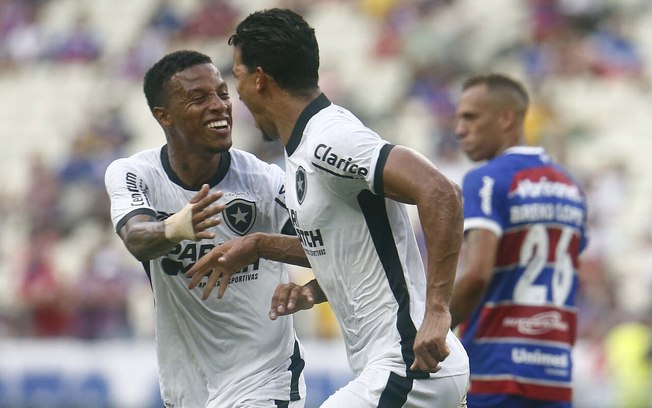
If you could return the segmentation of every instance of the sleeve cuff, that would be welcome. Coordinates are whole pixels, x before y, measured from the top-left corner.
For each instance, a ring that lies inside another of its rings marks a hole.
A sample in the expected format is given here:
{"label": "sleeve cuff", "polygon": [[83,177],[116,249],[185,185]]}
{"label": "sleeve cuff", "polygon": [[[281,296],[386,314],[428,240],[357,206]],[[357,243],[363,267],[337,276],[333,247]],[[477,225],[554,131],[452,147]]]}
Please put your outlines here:
{"label": "sleeve cuff", "polygon": [[496,222],[490,219],[484,218],[470,218],[464,220],[464,232],[473,229],[484,229],[489,230],[495,234],[499,237],[501,237],[503,233],[502,227]]}

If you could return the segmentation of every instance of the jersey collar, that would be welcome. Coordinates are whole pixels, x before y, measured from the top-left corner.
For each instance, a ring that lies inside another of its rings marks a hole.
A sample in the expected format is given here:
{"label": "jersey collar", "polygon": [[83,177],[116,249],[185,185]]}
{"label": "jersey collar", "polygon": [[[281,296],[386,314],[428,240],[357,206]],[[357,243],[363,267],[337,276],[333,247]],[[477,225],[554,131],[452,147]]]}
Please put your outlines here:
{"label": "jersey collar", "polygon": [[[169,159],[168,150],[168,146],[164,145],[161,149],[160,156],[163,168],[171,181],[185,189],[191,191],[199,191],[199,189],[191,187],[181,181],[172,168]],[[211,188],[216,186],[226,175],[230,166],[231,159],[230,152],[226,151],[221,153],[220,161],[217,169],[215,173],[207,183]]]}
{"label": "jersey collar", "polygon": [[537,146],[513,146],[504,150],[503,154],[513,154],[534,155],[543,155],[544,151],[543,147]]}
{"label": "jersey collar", "polygon": [[294,127],[285,149],[288,156],[291,156],[298,146],[301,141],[303,133],[308,122],[311,118],[324,108],[328,107],[331,103],[323,92],[320,95],[307,105],[300,115]]}

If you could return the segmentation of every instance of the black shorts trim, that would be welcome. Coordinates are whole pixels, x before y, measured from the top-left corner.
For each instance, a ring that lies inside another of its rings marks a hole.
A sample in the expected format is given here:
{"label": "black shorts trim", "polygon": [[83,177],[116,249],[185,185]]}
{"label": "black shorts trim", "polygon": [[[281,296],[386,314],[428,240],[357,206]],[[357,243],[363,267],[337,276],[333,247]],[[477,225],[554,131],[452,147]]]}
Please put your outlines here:
{"label": "black shorts trim", "polygon": [[395,373],[391,372],[386,386],[382,393],[377,408],[391,408],[402,407],[407,400],[408,394],[412,389],[414,379],[402,377]]}

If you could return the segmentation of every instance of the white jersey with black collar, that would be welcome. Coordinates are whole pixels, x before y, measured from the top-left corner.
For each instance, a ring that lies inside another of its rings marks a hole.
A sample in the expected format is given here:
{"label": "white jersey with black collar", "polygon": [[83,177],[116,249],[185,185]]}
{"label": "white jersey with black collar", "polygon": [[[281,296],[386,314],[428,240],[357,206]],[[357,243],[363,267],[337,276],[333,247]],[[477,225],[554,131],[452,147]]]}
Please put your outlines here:
{"label": "white jersey with black collar", "polygon": [[[418,378],[421,374],[408,370],[414,359],[413,342],[425,311],[426,276],[417,243],[406,208],[403,204],[384,197],[382,176],[386,159],[393,146],[366,127],[350,111],[332,104],[323,94],[307,106],[299,118],[286,148],[286,202],[293,222],[317,279],[338,319],[344,339],[350,364],[356,375],[365,368],[377,364],[400,375]],[[451,353],[435,376],[462,375],[468,369],[466,355],[457,338],[450,331],[447,340]]]}
{"label": "white jersey with black collar", "polygon": [[[305,393],[301,372],[303,367],[302,351],[295,337],[291,315],[272,322],[268,316],[272,294],[277,285],[289,279],[283,264],[262,259],[233,276],[224,297],[218,301],[215,289],[207,301],[200,299],[207,278],[192,291],[187,288],[190,281],[184,273],[204,254],[229,239],[253,232],[281,233],[291,231],[284,202],[284,173],[278,166],[265,163],[248,153],[235,149],[222,154],[219,169],[209,184],[211,192],[221,191],[225,194],[218,202],[226,204],[221,224],[212,229],[216,236],[213,240],[182,241],[168,254],[143,263],[152,285],[155,300],[157,351],[162,396],[168,407],[189,407],[220,406],[219,401],[233,401],[225,396],[267,387],[271,398],[282,400],[296,399]],[[107,168],[105,180],[111,203],[111,217],[117,232],[131,216],[148,213],[160,220],[180,211],[197,192],[186,185],[172,172],[166,146],[140,152],[128,158],[116,160]]]}

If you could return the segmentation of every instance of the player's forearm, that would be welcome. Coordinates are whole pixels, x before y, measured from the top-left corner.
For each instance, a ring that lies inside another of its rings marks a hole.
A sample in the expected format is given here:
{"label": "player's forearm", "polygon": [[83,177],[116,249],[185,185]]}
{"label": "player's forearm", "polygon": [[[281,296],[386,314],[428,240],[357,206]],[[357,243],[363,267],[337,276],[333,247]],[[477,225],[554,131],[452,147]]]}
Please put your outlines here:
{"label": "player's forearm", "polygon": [[256,233],[256,244],[259,256],[266,259],[295,265],[305,267],[311,267],[298,237],[278,234],[272,234]]}
{"label": "player's forearm", "polygon": [[142,222],[129,228],[123,235],[123,239],[128,250],[135,258],[142,262],[150,260],[169,253],[178,243],[166,238],[165,231],[165,226],[163,222]]}
{"label": "player's forearm", "polygon": [[426,243],[428,257],[427,264],[428,273],[427,302],[426,307],[448,310],[453,288],[461,244],[463,237],[463,214],[461,196],[459,187],[449,181],[446,185],[440,182],[435,195],[431,195],[432,203],[419,205],[419,214]]}

